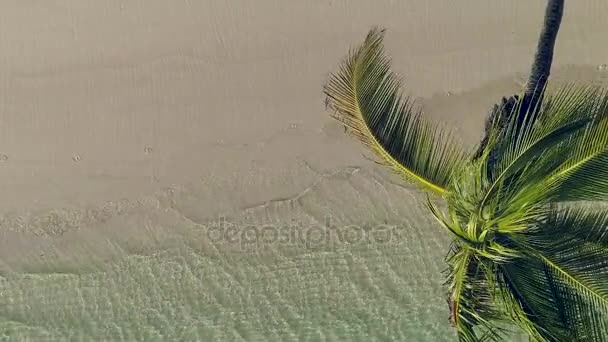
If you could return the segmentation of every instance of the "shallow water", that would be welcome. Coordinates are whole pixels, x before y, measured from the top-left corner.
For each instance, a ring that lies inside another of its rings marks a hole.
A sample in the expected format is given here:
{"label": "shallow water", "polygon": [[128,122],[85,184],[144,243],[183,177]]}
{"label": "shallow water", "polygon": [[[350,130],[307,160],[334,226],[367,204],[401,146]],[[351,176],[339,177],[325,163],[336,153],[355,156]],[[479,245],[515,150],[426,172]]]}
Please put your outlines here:
{"label": "shallow water", "polygon": [[[355,167],[330,174],[296,196],[266,203],[217,219],[207,220],[195,218],[192,211],[203,194],[195,188],[170,190],[138,202],[122,202],[97,210],[53,216],[56,227],[64,227],[63,234],[45,234],[35,229],[36,224],[48,227],[48,220],[21,219],[22,234],[36,233],[42,242],[36,253],[23,252],[20,259],[4,261],[0,293],[0,329],[5,340],[77,341],[81,340],[148,341],[455,341],[455,336],[448,323],[448,312],[442,285],[443,258],[449,241],[425,212],[418,191],[393,184],[385,173]],[[5,218],[4,225],[14,224],[15,219]],[[71,218],[77,224],[58,224]],[[141,232],[132,236],[130,230]]]}
{"label": "shallow water", "polygon": [[[261,205],[223,219],[223,226],[214,225],[218,220],[196,222],[187,213],[198,193],[184,190],[130,205],[126,201],[88,225],[99,227],[101,220],[114,228],[129,224],[132,229],[147,229],[146,240],[136,241],[126,233],[94,254],[87,255],[82,246],[60,242],[70,234],[45,238],[58,240],[43,248],[45,255],[59,255],[58,259],[40,257],[39,266],[30,256],[28,262],[13,261],[4,268],[29,272],[6,272],[3,277],[0,300],[1,329],[9,339],[80,340],[278,340],[395,340],[450,341],[454,336],[449,328],[441,281],[442,259],[447,241],[438,237],[438,230],[423,212],[414,192],[386,182],[372,173],[360,171],[352,173],[348,170],[326,179],[300,197]],[[335,208],[337,203],[358,194],[360,198],[347,210],[333,215],[328,229],[328,219],[320,216],[325,208]],[[100,243],[105,239],[86,235],[86,228],[73,232],[86,247],[86,240]],[[245,235],[243,227],[257,227],[259,233],[265,223],[266,236]],[[372,232],[373,220],[396,226]],[[234,238],[218,235],[218,229],[235,229]],[[401,204],[382,208],[376,201],[382,195],[386,202]],[[273,240],[269,233],[273,230],[290,233]],[[94,261],[105,252],[110,261]],[[81,271],[86,263],[96,267]],[[291,222],[283,226],[276,222]]]}

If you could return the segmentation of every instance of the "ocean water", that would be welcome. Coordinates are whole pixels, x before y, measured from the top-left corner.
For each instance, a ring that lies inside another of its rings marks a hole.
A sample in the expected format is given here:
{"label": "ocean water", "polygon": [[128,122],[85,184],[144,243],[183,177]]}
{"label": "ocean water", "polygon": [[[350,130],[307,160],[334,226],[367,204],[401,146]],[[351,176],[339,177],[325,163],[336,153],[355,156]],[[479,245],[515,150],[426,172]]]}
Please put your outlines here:
{"label": "ocean water", "polygon": [[[376,172],[362,169],[347,169],[327,177],[296,196],[262,204],[224,216],[205,220],[196,216],[198,206],[205,201],[203,193],[193,188],[170,191],[137,203],[123,202],[100,209],[54,213],[54,227],[63,227],[62,234],[41,233],[36,227],[49,227],[49,219],[21,219],[22,234],[34,232],[45,241],[35,253],[18,260],[3,259],[0,287],[0,340],[11,341],[455,341],[456,337],[448,322],[448,311],[443,283],[444,257],[449,241],[426,211],[416,190],[394,184]],[[4,218],[3,225],[14,225],[16,218]]]}

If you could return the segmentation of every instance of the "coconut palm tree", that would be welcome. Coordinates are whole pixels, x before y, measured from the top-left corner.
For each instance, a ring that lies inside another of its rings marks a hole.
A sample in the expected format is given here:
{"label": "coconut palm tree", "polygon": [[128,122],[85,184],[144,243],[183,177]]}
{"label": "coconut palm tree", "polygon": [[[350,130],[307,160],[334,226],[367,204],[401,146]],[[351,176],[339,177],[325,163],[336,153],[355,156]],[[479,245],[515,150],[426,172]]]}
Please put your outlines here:
{"label": "coconut palm tree", "polygon": [[384,30],[373,28],[361,45],[351,51],[328,81],[324,89],[331,115],[342,122],[348,130],[375,153],[379,160],[405,179],[426,191],[426,204],[439,225],[454,239],[447,254],[446,282],[451,312],[450,319],[461,341],[497,341],[505,336],[507,323],[515,324],[537,341],[608,341],[608,209],[596,204],[608,199],[608,92],[595,87],[566,86],[551,94],[539,92],[540,110],[534,111],[518,99],[513,113],[502,127],[495,119],[490,126],[486,144],[478,158],[473,158],[474,153],[459,145],[451,132],[426,120],[410,98],[401,94],[401,81],[390,69],[390,61],[383,49]]}

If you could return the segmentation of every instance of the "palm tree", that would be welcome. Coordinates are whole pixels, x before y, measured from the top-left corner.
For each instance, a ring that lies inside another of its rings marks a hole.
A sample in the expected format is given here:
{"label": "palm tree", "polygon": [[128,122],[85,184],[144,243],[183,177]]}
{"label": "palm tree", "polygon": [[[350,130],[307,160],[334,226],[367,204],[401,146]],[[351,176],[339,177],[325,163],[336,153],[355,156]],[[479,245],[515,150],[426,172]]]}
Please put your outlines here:
{"label": "palm tree", "polygon": [[501,104],[495,105],[486,122],[486,126],[485,135],[474,157],[477,158],[483,153],[487,143],[493,122],[498,121],[499,126],[504,127],[509,120],[509,116],[514,112],[514,107],[519,102],[522,108],[521,112],[525,113],[528,108],[536,108],[536,105],[542,100],[541,97],[548,81],[553,60],[554,49],[557,36],[562,20],[564,8],[564,0],[548,0],[543,23],[529,77],[525,87],[522,101],[521,102],[517,94],[508,98],[503,97]]}
{"label": "palm tree", "polygon": [[514,113],[502,128],[496,119],[489,128],[487,142],[478,158],[472,158],[474,153],[461,147],[450,132],[427,121],[409,98],[401,94],[401,81],[390,69],[390,60],[383,51],[384,30],[373,28],[361,45],[351,51],[328,81],[324,89],[331,115],[342,122],[353,135],[375,152],[379,160],[404,178],[427,192],[426,201],[431,214],[453,239],[447,258],[446,282],[452,322],[461,341],[498,341],[505,336],[505,323],[515,324],[536,341],[608,341],[608,209],[593,204],[608,199],[608,91],[593,87],[567,86],[545,96],[544,86],[538,98],[542,100],[538,112],[523,106],[523,101],[517,101]]}

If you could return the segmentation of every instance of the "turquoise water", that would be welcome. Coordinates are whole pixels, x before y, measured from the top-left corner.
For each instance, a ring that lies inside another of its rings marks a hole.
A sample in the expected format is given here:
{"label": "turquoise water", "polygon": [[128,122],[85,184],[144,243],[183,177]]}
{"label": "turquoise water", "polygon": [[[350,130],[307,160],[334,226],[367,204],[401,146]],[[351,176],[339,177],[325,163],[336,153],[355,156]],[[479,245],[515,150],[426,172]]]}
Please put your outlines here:
{"label": "turquoise water", "polygon": [[401,259],[406,253],[398,249],[381,251],[375,250],[321,253],[263,262],[254,257],[237,256],[229,260],[214,260],[190,250],[179,249],[148,256],[131,256],[114,264],[104,271],[87,274],[51,274],[15,275],[4,278],[2,286],[0,331],[11,340],[67,340],[160,341],[173,340],[272,341],[379,340],[451,341],[453,336],[445,323],[445,304],[437,285],[439,280],[430,274],[435,268],[412,272]]}
{"label": "turquoise water", "polygon": [[[213,237],[216,221],[206,221],[196,217],[196,192],[185,191],[138,203],[126,203],[94,212],[58,215],[71,218],[73,227],[86,226],[64,234],[43,236],[45,258],[26,257],[4,263],[0,287],[0,340],[13,341],[360,341],[455,341],[455,335],[448,323],[448,310],[442,285],[443,258],[449,242],[425,211],[412,190],[386,184],[380,187],[371,174],[353,174],[319,186],[296,198],[260,206],[224,219],[241,232],[247,224],[261,225],[288,222],[300,222],[300,229],[310,230],[315,222],[315,234],[331,231],[327,239],[309,237],[280,240],[252,240],[239,233],[235,239]],[[381,222],[392,225],[390,239],[380,239],[378,234],[359,239],[352,224],[359,224],[361,234],[374,232],[365,222]],[[332,223],[322,226],[322,213],[329,208],[345,208],[344,200],[356,198],[343,211],[333,209]],[[48,220],[36,220],[47,226]]]}

